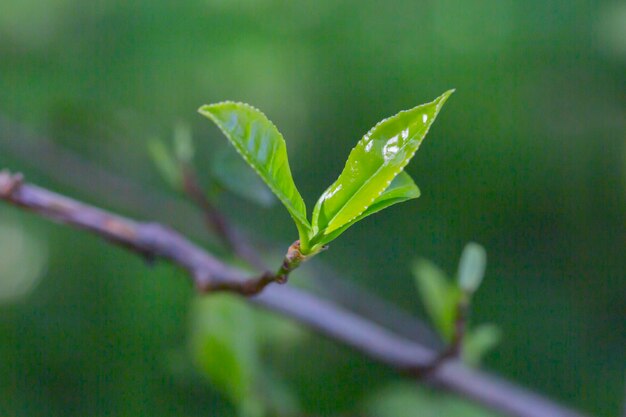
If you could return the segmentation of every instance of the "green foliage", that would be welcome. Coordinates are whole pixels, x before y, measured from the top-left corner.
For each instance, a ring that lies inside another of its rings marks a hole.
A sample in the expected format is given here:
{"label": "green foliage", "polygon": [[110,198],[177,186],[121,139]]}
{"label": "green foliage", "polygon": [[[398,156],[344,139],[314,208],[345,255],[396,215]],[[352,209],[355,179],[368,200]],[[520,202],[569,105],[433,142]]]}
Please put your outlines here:
{"label": "green foliage", "polygon": [[165,181],[173,188],[178,190],[182,189],[182,174],[179,165],[168,148],[165,143],[160,140],[154,139],[148,143],[148,150],[154,164]]}
{"label": "green foliage", "polygon": [[348,223],[365,211],[390,184],[393,179],[403,170],[415,153],[441,108],[453,91],[448,91],[434,101],[397,114],[378,123],[360,140],[351,152],[344,168],[337,181],[328,188],[319,199],[313,212],[312,225],[314,233],[329,234]]}
{"label": "green foliage", "polygon": [[470,242],[465,247],[462,253],[459,265],[458,276],[458,284],[461,289],[467,293],[472,294],[477,290],[481,283],[484,276],[487,261],[486,252],[482,246],[472,242]]}
{"label": "green foliage", "polygon": [[245,409],[260,408],[251,406],[254,379],[259,372],[259,360],[254,346],[255,330],[250,316],[251,312],[247,309],[240,307],[232,297],[218,295],[209,299],[198,301],[195,306],[197,310],[192,314],[195,319],[192,327],[191,352],[195,363],[219,390],[235,404]]}
{"label": "green foliage", "polygon": [[[239,417],[259,417],[274,413],[281,415],[296,413],[299,407],[295,395],[262,363],[261,350],[265,345],[270,345],[273,350],[278,346],[291,346],[297,342],[301,334],[290,324],[271,316],[255,311],[243,301],[230,295],[220,294],[207,298],[196,299],[192,313],[193,318],[190,345],[191,355],[196,366],[211,382],[237,408]],[[270,341],[268,334],[272,337]]]}
{"label": "green foliage", "polygon": [[44,239],[39,238],[38,234],[26,230],[20,222],[12,216],[0,216],[0,254],[0,277],[0,305],[18,300],[34,289],[41,278],[45,276],[45,272],[48,261],[48,254],[49,250]]}
{"label": "green foliage", "polygon": [[363,415],[367,417],[430,417],[451,416],[474,417],[493,417],[498,415],[474,404],[449,394],[434,391],[424,387],[409,383],[393,383],[372,394],[365,403],[363,407]]}
{"label": "green foliage", "polygon": [[285,141],[279,131],[265,115],[253,107],[243,103],[223,102],[200,107],[199,112],[210,119],[216,124],[246,161],[259,175],[288,210],[295,222],[300,235],[301,242],[307,242],[311,227],[307,219],[306,206],[294,183],[288,161]]}
{"label": "green foliage", "polygon": [[476,366],[479,365],[483,357],[498,346],[502,338],[502,331],[497,325],[491,324],[482,324],[475,327],[465,336],[463,348],[463,358],[468,364]]}
{"label": "green foliage", "polygon": [[[264,207],[271,206],[275,201],[274,196],[267,188],[258,176],[248,169],[246,164],[232,149],[224,148],[213,153],[213,157],[209,166],[211,176],[212,186],[209,191],[209,197],[213,197],[216,192],[226,190],[244,199]],[[161,140],[155,139],[148,142],[148,151],[155,166],[165,181],[173,188],[179,191],[183,190],[184,168],[193,166],[193,160],[195,153],[195,149],[190,128],[185,124],[177,124],[174,130],[171,147]]]}
{"label": "green foliage", "polygon": [[458,289],[448,278],[444,271],[428,260],[420,259],[413,264],[413,273],[418,292],[426,311],[435,327],[444,340],[450,341],[452,337],[454,326],[455,308],[460,298],[461,293]]}
{"label": "green foliage", "polygon": [[[343,168],[337,148],[351,149],[370,125],[366,122],[412,106],[411,96],[428,102],[452,84],[462,91],[433,133],[445,140],[425,144],[430,155],[407,167],[426,196],[413,216],[404,216],[404,210],[389,210],[383,214],[395,228],[394,244],[373,252],[371,243],[389,232],[366,219],[361,226],[365,239],[351,238],[341,255],[353,262],[336,266],[392,300],[406,300],[403,285],[381,281],[382,271],[395,270],[407,255],[400,247],[415,246],[452,262],[460,241],[470,236],[490,241],[489,259],[497,257],[502,285],[485,285],[478,294],[505,331],[509,345],[489,363],[500,374],[513,375],[597,416],[616,416],[624,398],[624,345],[625,296],[624,215],[626,211],[625,77],[626,69],[626,1],[531,0],[522,7],[512,0],[414,2],[345,1],[283,2],[266,0],[169,2],[155,1],[3,0],[0,4],[0,83],[2,116],[73,150],[84,160],[141,184],[157,171],[145,163],[145,142],[137,140],[183,119],[207,97],[234,97],[260,106],[280,127],[292,157],[300,154],[295,180],[300,190],[320,190],[304,197],[310,209]],[[182,277],[173,278],[160,267],[148,270],[136,259],[89,236],[46,224],[36,217],[7,207],[0,211],[50,249],[41,281],[16,303],[2,304],[0,331],[0,414],[11,416],[73,416],[232,417],[201,383],[182,388],[163,375],[159,359],[182,339],[187,301],[171,288],[189,289]],[[0,127],[2,165],[24,172],[31,181],[47,184],[132,215],[174,225],[187,234],[191,225],[181,212],[133,205],[143,194],[132,195],[127,205],[114,203],[120,192],[110,188],[73,189],[74,177],[95,178],[52,163],[44,142],[18,157],[10,143],[29,148],[11,125]],[[322,412],[308,412],[308,416],[360,415],[335,409],[334,397],[356,401],[349,366],[325,360],[314,344],[302,347],[299,359],[287,360],[300,370],[305,357],[319,372],[302,371],[302,380],[328,388],[314,392]],[[253,222],[239,213],[243,201],[228,204],[234,222],[249,229],[256,241],[275,241],[275,223]],[[216,134],[212,140],[196,142],[198,167],[203,180],[214,152],[227,142]],[[35,258],[10,255],[16,244],[2,250],[0,265],[28,269]],[[323,172],[317,156],[326,153],[338,169]],[[194,137],[211,126],[199,117],[192,121]],[[367,387],[378,381],[377,376],[358,380]],[[341,368],[328,382],[326,368]],[[0,282],[13,280],[3,269]],[[11,242],[2,222],[0,234]],[[307,384],[298,390],[313,392]]]}
{"label": "green foliage", "polygon": [[454,90],[450,90],[432,102],[399,113],[378,123],[360,140],[350,154],[343,170],[336,182],[329,187],[318,200],[313,211],[311,224],[307,218],[306,206],[294,183],[289,166],[285,142],[281,134],[262,112],[244,103],[225,102],[202,106],[198,111],[217,125],[247,162],[258,174],[285,206],[295,222],[299,232],[301,252],[305,255],[314,254],[356,222],[391,205],[419,197],[419,190],[410,177],[402,171],[414,155],[442,107]]}
{"label": "green foliage", "polygon": [[[413,273],[418,293],[426,311],[438,332],[445,341],[450,342],[454,331],[458,304],[464,302],[469,302],[473,293],[481,283],[484,274],[486,262],[486,252],[482,246],[472,242],[467,244],[463,251],[459,265],[458,278],[456,282],[448,277],[441,269],[431,262],[421,259],[415,262],[413,266]],[[497,326],[490,324],[483,324],[472,328],[468,328],[463,339],[462,354],[463,358],[468,364],[477,365],[486,354],[498,345],[501,338],[501,332]]]}
{"label": "green foliage", "polygon": [[192,161],[195,153],[192,137],[191,128],[185,124],[179,124],[175,126],[173,138],[174,153],[178,161],[189,165]]}
{"label": "green foliage", "polygon": [[179,191],[183,190],[183,165],[188,165],[192,163],[195,152],[190,127],[179,123],[175,128],[171,144],[171,148],[164,142],[158,139],[154,139],[148,142],[148,151],[154,164],[165,181],[173,188]]}
{"label": "green foliage", "polygon": [[387,189],[379,196],[375,200],[365,211],[341,227],[326,235],[322,235],[320,239],[313,242],[316,245],[324,245],[333,240],[355,223],[368,216],[382,210],[395,204],[419,197],[420,191],[411,178],[406,172],[401,172],[391,183]]}

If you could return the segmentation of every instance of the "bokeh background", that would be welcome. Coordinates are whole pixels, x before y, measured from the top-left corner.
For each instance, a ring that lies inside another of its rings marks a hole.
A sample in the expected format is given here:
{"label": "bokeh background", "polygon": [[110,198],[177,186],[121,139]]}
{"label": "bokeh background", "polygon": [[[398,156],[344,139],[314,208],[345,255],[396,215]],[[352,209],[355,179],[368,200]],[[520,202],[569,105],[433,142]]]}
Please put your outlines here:
{"label": "bokeh background", "polygon": [[[197,148],[195,162],[205,184],[209,181],[211,156],[228,145],[219,132],[195,112],[201,104],[228,99],[248,102],[265,111],[286,137],[294,177],[309,207],[340,171],[351,147],[377,120],[434,98],[449,88],[457,88],[408,170],[422,190],[422,198],[393,208],[352,228],[317,260],[408,312],[423,314],[409,267],[416,258],[427,258],[453,275],[462,246],[471,239],[484,245],[490,255],[487,276],[474,304],[473,321],[499,324],[503,334],[501,345],[485,359],[485,367],[563,402],[599,416],[618,415],[623,400],[626,347],[626,7],[625,1],[560,0],[318,1],[230,0],[151,1],[3,0],[0,4],[0,166],[23,172],[31,181],[131,216],[169,222],[210,247],[216,242],[199,227],[201,219],[160,176],[148,153],[149,140],[170,139],[176,126],[189,126]],[[196,300],[184,274],[166,265],[152,266],[95,238],[2,205],[0,209],[0,414],[4,416],[231,416],[234,406],[192,360],[189,346],[208,302]],[[378,413],[370,402],[398,378],[382,367],[318,337],[275,322],[282,344],[265,341],[262,362],[289,392],[303,414]],[[275,245],[274,260],[297,235],[283,207],[262,208],[227,193],[216,203],[257,240]],[[437,394],[421,392],[416,404],[428,404]],[[460,408],[454,415],[484,415],[483,411]]]}

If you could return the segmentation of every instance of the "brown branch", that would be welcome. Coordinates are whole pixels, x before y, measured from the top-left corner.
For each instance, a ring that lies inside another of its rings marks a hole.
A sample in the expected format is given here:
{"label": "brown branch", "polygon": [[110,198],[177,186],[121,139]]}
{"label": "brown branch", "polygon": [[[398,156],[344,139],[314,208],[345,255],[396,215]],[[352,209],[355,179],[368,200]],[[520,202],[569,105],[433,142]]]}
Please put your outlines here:
{"label": "brown branch", "polygon": [[[330,269],[326,268],[313,281],[317,281],[322,290],[328,293],[343,305],[347,305],[358,310],[363,310],[372,316],[384,321],[385,317],[393,316],[395,320],[386,320],[388,326],[398,328],[402,324],[402,329],[406,334],[416,335],[417,339],[431,347],[441,348],[442,344],[439,338],[421,321],[394,308],[386,302],[377,297],[373,296],[362,288],[344,280],[338,280]],[[181,167],[183,182],[183,190],[202,212],[209,228],[216,233],[222,242],[244,261],[260,270],[267,270],[268,267],[253,248],[245,234],[239,231],[232,225],[227,217],[222,214],[208,198],[200,185],[196,171],[189,165],[181,162]],[[265,287],[273,282],[285,283],[288,275],[297,265],[289,267],[289,251],[287,256],[284,260],[280,270],[275,274],[267,272],[256,280],[249,280],[245,288],[241,290],[241,294],[250,295],[260,293]],[[379,314],[381,310],[385,311],[384,315]],[[277,278],[284,275],[283,279]]]}
{"label": "brown branch", "polygon": [[[207,197],[199,183],[195,170],[185,163],[181,163],[182,187],[184,192],[199,208],[203,214],[207,225],[233,253],[248,264],[261,270],[267,270],[265,264],[244,238],[235,229]],[[298,242],[290,247],[278,271],[274,273],[267,271],[257,278],[249,279],[234,288],[231,283],[214,285],[213,290],[229,290],[238,292],[243,295],[250,296],[259,293],[272,283],[285,284],[290,272],[298,266],[299,262],[294,263],[293,248]],[[294,251],[299,254],[299,250]]]}
{"label": "brown branch", "polygon": [[308,258],[301,253],[299,239],[290,245],[277,273],[268,272],[265,264],[243,235],[239,234],[226,218],[207,197],[198,180],[197,174],[193,167],[184,161],[180,161],[180,166],[183,190],[191,200],[195,202],[204,214],[207,224],[233,253],[250,265],[266,272],[256,279],[248,280],[241,288],[239,292],[243,295],[254,295],[259,293],[267,286],[272,283],[285,284],[291,272],[298,268],[301,263]]}
{"label": "brown branch", "polygon": [[[171,229],[154,223],[142,223],[119,216],[29,184],[23,183],[21,177],[2,172],[0,176],[0,199],[19,207],[33,211],[45,217],[82,229],[87,230],[150,258],[163,258],[187,270],[198,289],[202,291],[217,289],[231,290],[241,294],[246,278],[243,272],[225,264]],[[413,369],[431,363],[438,354],[420,344],[404,338],[333,303],[292,287],[284,286],[272,286],[257,296],[249,298],[251,302],[295,320],[328,337],[353,348],[376,360],[400,370]],[[502,379],[467,367],[457,361],[451,361],[443,364],[428,377],[428,382],[472,400],[494,410],[516,417],[582,417],[582,414],[564,407]]]}
{"label": "brown branch", "polygon": [[[248,264],[261,270],[268,270],[265,264],[243,236],[239,234],[226,218],[207,197],[199,183],[197,175],[193,167],[181,162],[182,182],[182,188],[185,193],[200,209],[204,215],[207,225],[233,253]],[[266,271],[259,278],[246,280],[237,290],[243,295],[254,295],[259,293],[272,283],[285,284],[290,273],[297,268],[304,258],[299,249],[299,240],[289,247],[280,267],[276,273]],[[219,286],[213,290],[234,290],[228,286]]]}
{"label": "brown branch", "polygon": [[78,193],[116,211],[135,214],[140,217],[148,217],[152,219],[167,219],[168,223],[187,235],[216,247],[219,243],[215,237],[204,232],[202,219],[198,217],[196,207],[188,202],[169,193],[165,193],[149,184],[137,182],[123,176],[119,173],[104,168],[100,163],[90,160],[60,145],[49,137],[39,134],[28,127],[14,121],[0,113],[0,154],[19,161],[21,165],[44,175],[50,183]]}
{"label": "brown branch", "polygon": [[268,272],[263,273],[260,277],[248,279],[240,283],[233,285],[233,283],[223,283],[212,285],[210,288],[211,291],[217,291],[228,290],[239,293],[240,295],[249,296],[257,295],[267,287],[270,283],[286,284],[290,273],[298,267],[306,258],[301,254],[299,241],[295,241],[289,248],[280,267],[276,273]]}
{"label": "brown branch", "polygon": [[267,267],[256,251],[249,245],[247,241],[227,220],[207,197],[199,183],[197,175],[194,169],[186,164],[181,164],[182,178],[182,188],[185,193],[200,209],[204,215],[206,224],[210,227],[225,245],[236,255],[250,265],[260,270],[265,270]]}
{"label": "brown branch", "polygon": [[454,325],[454,332],[449,346],[447,350],[449,352],[447,357],[457,357],[462,354],[463,342],[466,333],[467,323],[469,312],[470,300],[471,298],[469,294],[463,293],[456,306]]}
{"label": "brown branch", "polygon": [[[56,142],[7,117],[0,113],[0,151],[4,154],[9,154],[36,170],[41,172],[49,178],[113,209],[141,217],[165,220],[176,229],[188,236],[213,246],[218,243],[214,237],[203,232],[200,222],[197,218],[195,209],[185,201],[176,198],[144,183],[139,183],[106,169],[82,156],[62,147]],[[337,273],[332,269],[322,264],[318,260],[311,273],[310,282],[317,292],[351,310],[406,337],[436,349],[442,348],[443,344],[437,335],[421,320],[407,313],[393,304],[373,294],[355,282]],[[245,238],[243,231],[239,227],[234,227],[235,231]],[[268,268],[264,266],[259,268],[260,272]],[[61,171],[58,167],[65,167]]]}
{"label": "brown branch", "polygon": [[268,275],[264,274],[257,278],[246,278],[241,271],[229,267],[169,228],[156,223],[138,223],[128,219],[56,194],[35,186],[22,184],[23,180],[21,174],[12,175],[4,170],[0,174],[0,198],[19,206],[60,222],[93,232],[113,242],[136,252],[149,259],[164,258],[185,269],[189,272],[200,291],[226,290],[248,295],[256,294],[267,285]]}

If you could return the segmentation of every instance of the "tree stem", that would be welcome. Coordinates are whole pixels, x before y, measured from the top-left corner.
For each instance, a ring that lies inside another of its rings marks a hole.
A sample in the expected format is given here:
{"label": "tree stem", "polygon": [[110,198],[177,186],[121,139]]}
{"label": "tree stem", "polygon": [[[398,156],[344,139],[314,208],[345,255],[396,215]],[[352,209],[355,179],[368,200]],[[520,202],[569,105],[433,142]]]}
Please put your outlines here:
{"label": "tree stem", "polygon": [[[14,205],[67,225],[92,232],[112,242],[152,259],[162,258],[187,270],[199,291],[229,290],[242,295],[255,295],[250,301],[297,321],[380,362],[400,370],[409,370],[432,363],[437,353],[421,344],[399,336],[380,326],[333,303],[298,289],[287,286],[273,286],[260,293],[256,289],[263,288],[278,275],[288,275],[302,260],[297,255],[275,274],[265,274],[250,281],[244,272],[224,263],[171,229],[156,223],[142,223],[103,210],[24,182],[21,176],[2,171],[0,175],[0,199]],[[582,417],[585,415],[569,409],[502,379],[465,366],[458,361],[452,360],[446,362],[432,372],[425,381],[513,417]]]}

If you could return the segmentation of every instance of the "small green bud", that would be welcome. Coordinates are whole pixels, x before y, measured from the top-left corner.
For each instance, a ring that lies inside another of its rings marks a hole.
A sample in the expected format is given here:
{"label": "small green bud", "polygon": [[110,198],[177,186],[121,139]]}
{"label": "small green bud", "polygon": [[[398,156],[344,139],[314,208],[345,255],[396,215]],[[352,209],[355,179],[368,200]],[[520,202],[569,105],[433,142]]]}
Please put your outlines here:
{"label": "small green bud", "polygon": [[154,139],[148,142],[148,150],[153,162],[161,175],[172,187],[179,189],[182,185],[182,177],[177,163],[167,146],[161,141],[157,139]]}
{"label": "small green bud", "polygon": [[474,242],[470,242],[465,247],[462,253],[459,265],[458,276],[458,284],[462,291],[472,294],[477,290],[481,283],[484,276],[486,265],[486,251],[482,246]]}
{"label": "small green bud", "polygon": [[174,141],[174,149],[176,157],[179,161],[187,164],[191,162],[194,156],[195,150],[193,144],[192,135],[191,130],[189,126],[183,123],[176,125],[174,132],[173,143]]}

